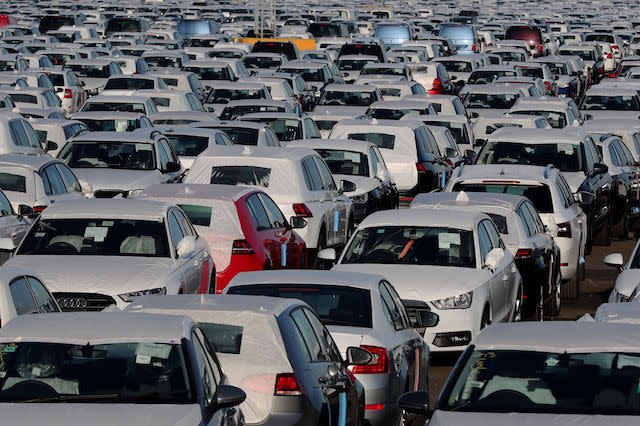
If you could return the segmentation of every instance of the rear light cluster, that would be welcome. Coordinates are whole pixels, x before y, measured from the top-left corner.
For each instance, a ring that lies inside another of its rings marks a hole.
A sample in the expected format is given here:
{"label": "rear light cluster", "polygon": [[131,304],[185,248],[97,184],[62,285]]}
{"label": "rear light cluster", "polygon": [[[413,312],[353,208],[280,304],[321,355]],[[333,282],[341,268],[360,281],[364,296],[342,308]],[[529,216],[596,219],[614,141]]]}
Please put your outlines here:
{"label": "rear light cluster", "polygon": [[427,170],[423,164],[419,162],[417,162],[416,165],[416,169],[418,173],[426,173],[427,171]]}
{"label": "rear light cluster", "polygon": [[608,53],[607,55],[607,59],[612,59],[613,57],[612,53]]}
{"label": "rear light cluster", "polygon": [[275,386],[274,395],[279,396],[292,396],[303,395],[293,373],[281,373],[276,376],[276,381]]}
{"label": "rear light cluster", "polygon": [[313,215],[309,208],[303,203],[294,203],[292,207],[297,217],[303,217],[301,218],[309,217],[313,217]]}
{"label": "rear light cluster", "polygon": [[532,250],[530,249],[518,249],[515,256],[515,259],[526,259],[531,258],[532,254]]}
{"label": "rear light cluster", "polygon": [[366,404],[365,406],[365,410],[374,411],[379,411],[384,410],[384,404]]}
{"label": "rear light cluster", "polygon": [[478,47],[476,43],[473,43],[472,46],[472,51],[476,53],[478,52]]}
{"label": "rear light cluster", "polygon": [[354,366],[353,371],[354,374],[372,374],[389,373],[389,361],[386,348],[378,347],[376,346],[362,345],[359,347],[370,352],[372,356],[371,360],[368,364],[360,366]]}
{"label": "rear light cluster", "polygon": [[65,89],[64,92],[64,96],[63,94],[64,99],[72,99],[73,95],[73,93],[71,89]]}
{"label": "rear light cluster", "polygon": [[232,244],[232,254],[242,255],[245,254],[252,254],[255,252],[254,251],[248,241],[244,240],[234,240]]}
{"label": "rear light cluster", "polygon": [[433,85],[431,91],[441,93],[439,92],[443,92],[443,87],[441,79],[440,79],[436,77],[433,81]]}
{"label": "rear light cluster", "polygon": [[538,54],[541,55],[543,54],[544,48],[543,44],[538,44],[537,47]]}
{"label": "rear light cluster", "polygon": [[558,231],[557,236],[560,237],[571,238],[572,236],[571,227],[569,222],[564,222],[566,223],[561,223],[557,225],[558,227]]}
{"label": "rear light cluster", "polygon": [[552,89],[551,82],[549,81],[544,81],[544,83],[549,93],[551,93]]}

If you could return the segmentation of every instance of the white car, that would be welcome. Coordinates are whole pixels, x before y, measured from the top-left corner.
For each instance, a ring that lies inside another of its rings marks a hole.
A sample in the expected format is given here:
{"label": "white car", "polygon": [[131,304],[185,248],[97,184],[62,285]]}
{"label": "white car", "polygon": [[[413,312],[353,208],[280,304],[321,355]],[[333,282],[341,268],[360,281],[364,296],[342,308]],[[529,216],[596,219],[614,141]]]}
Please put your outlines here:
{"label": "white car", "polygon": [[68,114],[72,114],[80,110],[87,98],[87,94],[84,88],[84,84],[80,81],[72,71],[68,69],[62,69],[60,70],[47,70],[46,72],[54,87],[57,95],[60,99],[62,109]]}
{"label": "white car", "polygon": [[561,296],[566,299],[574,299],[578,297],[582,269],[585,262],[585,247],[587,235],[587,217],[575,200],[566,180],[560,171],[552,166],[502,165],[476,165],[462,167],[448,182],[446,191],[489,192],[523,195],[529,199],[538,212],[544,224],[551,233],[560,249],[560,266],[562,278],[569,281],[561,285]]}
{"label": "white car", "polygon": [[585,118],[618,119],[638,119],[640,116],[640,97],[636,89],[632,87],[628,88],[620,87],[600,87],[596,86],[589,89],[585,94],[580,104],[580,109]]}
{"label": "white car", "polygon": [[80,112],[92,112],[96,111],[105,112],[131,112],[143,114],[149,117],[159,112],[153,100],[147,96],[118,96],[98,95],[92,97],[86,101]]}
{"label": "white car", "polygon": [[3,112],[0,116],[0,153],[5,154],[30,154],[35,155],[44,154],[44,150],[41,142],[29,121],[18,114],[11,112]]}
{"label": "white car", "polygon": [[353,225],[351,200],[343,193],[355,191],[355,183],[348,181],[342,181],[337,184],[325,162],[316,152],[308,148],[246,147],[215,147],[204,151],[194,162],[183,183],[250,185],[260,186],[276,203],[285,217],[297,216],[305,219],[309,225],[297,231],[304,240],[311,259],[315,259],[315,253],[325,248],[343,245],[347,240]]}
{"label": "white car", "polygon": [[[506,248],[493,221],[486,214],[448,210],[409,209],[405,210],[377,212],[369,216],[360,224],[334,267],[338,271],[376,273],[385,276],[397,291],[410,315],[416,310],[429,309],[439,315],[439,322],[433,327],[426,328],[423,336],[432,351],[458,351],[467,346],[479,331],[490,324],[519,318],[523,292],[522,281],[511,254]],[[336,256],[334,249],[327,249],[319,254],[321,259],[334,260]]]}
{"label": "white car", "polygon": [[507,127],[510,128],[552,128],[545,117],[541,116],[526,116],[514,115],[512,116],[490,117],[480,117],[476,119],[473,125],[473,134],[475,138],[474,147],[480,148],[494,132],[501,128]]}
{"label": "white car", "polygon": [[186,112],[184,111],[206,112],[201,102],[196,95],[190,91],[184,90],[174,90],[162,89],[159,87],[155,89],[148,89],[136,90],[133,95],[149,96],[154,102],[159,112]]}
{"label": "white car", "polygon": [[640,243],[640,239],[634,246],[633,250],[630,255],[629,259],[625,262],[622,253],[612,253],[604,257],[603,261],[607,265],[619,269],[619,274],[616,279],[614,286],[608,300],[609,303],[638,302],[640,297],[640,264],[640,251],[638,250]]}
{"label": "white car", "polygon": [[428,426],[459,425],[472,424],[476,425],[511,426],[515,424],[528,425],[562,426],[577,424],[592,426],[606,424],[625,426],[637,425],[638,419],[638,405],[637,380],[640,361],[640,335],[637,325],[579,321],[558,321],[541,323],[497,324],[483,331],[463,355],[449,377],[449,381],[434,407],[430,406],[428,392],[407,393],[399,398],[399,405],[406,411],[427,416]]}
{"label": "white car", "polygon": [[113,305],[121,309],[135,297],[146,294],[187,294],[206,293],[215,288],[215,270],[206,241],[198,236],[191,223],[179,208],[169,203],[156,201],[111,199],[105,200],[93,199],[55,204],[47,208],[36,221],[6,265],[27,268],[45,282],[63,311],[76,311],[80,310],[99,311]]}
{"label": "white car", "polygon": [[68,60],[63,66],[73,71],[82,84],[89,95],[95,95],[105,84],[109,77],[123,74],[119,65],[111,59],[103,58],[96,59],[74,59]]}
{"label": "white car", "polygon": [[[41,424],[78,426],[90,423],[97,426],[151,422],[159,426],[235,425],[242,415],[236,407],[247,397],[243,391],[228,384],[215,352],[200,327],[191,319],[184,316],[112,312],[108,313],[74,313],[20,316],[0,330],[0,348],[3,352],[3,362],[0,368],[0,407],[6,420],[14,419],[26,426],[35,426]],[[24,418],[25,411],[30,413],[29,418]]]}
{"label": "white car", "polygon": [[28,268],[8,267],[3,267],[0,273],[0,326],[4,327],[10,320],[22,315],[45,314],[49,313],[60,312],[58,305],[41,280],[30,272]]}

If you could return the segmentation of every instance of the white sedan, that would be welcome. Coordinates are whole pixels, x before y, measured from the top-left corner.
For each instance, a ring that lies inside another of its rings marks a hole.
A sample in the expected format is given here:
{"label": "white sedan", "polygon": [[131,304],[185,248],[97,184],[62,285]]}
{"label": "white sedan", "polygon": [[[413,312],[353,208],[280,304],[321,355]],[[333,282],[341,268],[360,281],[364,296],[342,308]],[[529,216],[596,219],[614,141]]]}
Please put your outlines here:
{"label": "white sedan", "polygon": [[[493,221],[486,214],[446,210],[411,209],[407,210],[377,212],[365,219],[352,237],[334,269],[344,271],[375,273],[385,276],[397,291],[410,315],[419,310],[430,309],[439,315],[439,324],[426,329],[423,339],[429,343],[431,351],[458,351],[464,348],[480,330],[493,322],[510,321],[517,317],[522,295],[522,281],[511,254],[504,244]],[[318,256],[326,260],[335,259],[335,252],[327,248]]]}

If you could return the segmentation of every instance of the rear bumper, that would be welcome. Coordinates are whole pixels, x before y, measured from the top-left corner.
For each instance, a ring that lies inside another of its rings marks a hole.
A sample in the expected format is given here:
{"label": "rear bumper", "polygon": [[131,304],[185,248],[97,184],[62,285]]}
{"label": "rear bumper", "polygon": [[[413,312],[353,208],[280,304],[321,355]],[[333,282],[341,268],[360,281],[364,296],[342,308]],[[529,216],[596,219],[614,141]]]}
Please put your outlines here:
{"label": "rear bumper", "polygon": [[[378,426],[395,425],[399,423],[402,414],[396,402],[398,394],[395,398],[392,393],[393,384],[393,380],[400,380],[389,374],[359,374],[355,376],[365,388],[365,419],[370,422],[372,426]],[[382,409],[366,409],[367,405],[371,406],[376,404],[383,404]]]}

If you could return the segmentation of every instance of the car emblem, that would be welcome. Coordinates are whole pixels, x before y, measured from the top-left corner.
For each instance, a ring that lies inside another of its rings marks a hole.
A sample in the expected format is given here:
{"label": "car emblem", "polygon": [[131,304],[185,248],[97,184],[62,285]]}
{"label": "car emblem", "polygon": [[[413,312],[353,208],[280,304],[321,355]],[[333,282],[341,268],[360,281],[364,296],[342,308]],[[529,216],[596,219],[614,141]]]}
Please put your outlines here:
{"label": "car emblem", "polygon": [[59,306],[63,309],[85,309],[87,306],[87,300],[84,298],[58,298],[57,301]]}

